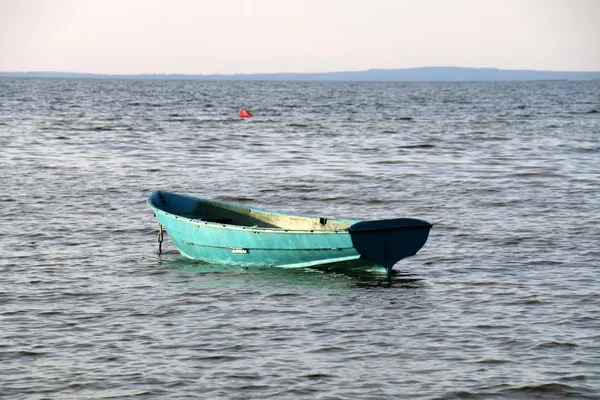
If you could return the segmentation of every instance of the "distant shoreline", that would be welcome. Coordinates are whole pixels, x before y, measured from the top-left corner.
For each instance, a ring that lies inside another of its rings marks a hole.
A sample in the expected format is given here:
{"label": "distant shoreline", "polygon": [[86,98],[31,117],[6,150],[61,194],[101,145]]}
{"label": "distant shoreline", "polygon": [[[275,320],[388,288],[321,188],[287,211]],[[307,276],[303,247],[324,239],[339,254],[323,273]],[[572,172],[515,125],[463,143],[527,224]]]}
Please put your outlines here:
{"label": "distant shoreline", "polygon": [[210,75],[192,74],[102,74],[62,72],[0,72],[0,77],[36,78],[79,79],[126,79],[149,80],[194,80],[217,81],[327,81],[368,82],[447,82],[470,81],[525,81],[548,80],[600,80],[600,72],[543,71],[539,70],[507,70],[492,68],[432,67],[420,67],[403,69],[374,69],[362,71],[357,71],[314,73],[269,73],[247,74],[214,74]]}

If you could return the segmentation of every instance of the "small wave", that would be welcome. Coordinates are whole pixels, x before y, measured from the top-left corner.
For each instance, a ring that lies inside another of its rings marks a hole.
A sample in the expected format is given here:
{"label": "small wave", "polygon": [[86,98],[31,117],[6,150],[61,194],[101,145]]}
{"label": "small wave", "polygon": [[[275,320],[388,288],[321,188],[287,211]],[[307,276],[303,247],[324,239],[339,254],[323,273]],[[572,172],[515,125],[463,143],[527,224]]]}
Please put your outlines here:
{"label": "small wave", "polygon": [[576,147],[575,150],[582,152],[595,152],[600,151],[600,147]]}
{"label": "small wave", "polygon": [[533,300],[526,300],[522,302],[522,304],[527,305],[536,305],[549,304],[548,302],[544,302],[536,299],[531,299]]}
{"label": "small wave", "polygon": [[590,109],[592,110],[584,111],[573,111],[568,114],[576,115],[593,114],[600,113],[600,111],[597,109]]}
{"label": "small wave", "polygon": [[578,347],[576,344],[567,342],[561,342],[551,341],[553,342],[548,342],[540,343],[533,348],[538,349],[544,349],[563,348],[574,348]]}
{"label": "small wave", "polygon": [[176,117],[177,116],[167,119],[162,120],[169,123],[174,122],[178,123],[185,122],[194,122],[194,123],[198,120],[194,118],[188,118]]}
{"label": "small wave", "polygon": [[582,381],[587,380],[587,376],[585,375],[571,375],[573,376],[568,376],[560,378],[561,381]]}
{"label": "small wave", "polygon": [[481,400],[492,398],[492,394],[485,392],[479,393],[463,391],[455,391],[438,398],[442,400],[468,399]]}
{"label": "small wave", "polygon": [[218,200],[226,202],[238,203],[242,203],[257,202],[257,199],[253,198],[254,197],[238,196],[220,196],[219,195]]}
{"label": "small wave", "polygon": [[528,172],[519,172],[512,174],[512,176],[522,178],[529,178],[533,177],[544,178],[561,178],[566,177],[562,174],[549,172],[536,172],[530,171]]}
{"label": "small wave", "polygon": [[510,363],[513,361],[501,359],[485,359],[483,360],[477,361],[477,363],[484,364],[503,364]]}
{"label": "small wave", "polygon": [[[501,394],[507,394],[512,398],[528,398],[551,399],[560,399],[577,395],[582,395],[582,393],[569,385],[557,383],[549,383],[545,384],[526,386],[504,390]],[[593,398],[591,397],[578,397],[581,398]]]}
{"label": "small wave", "polygon": [[347,351],[346,347],[331,345],[326,345],[321,347],[306,351],[309,353],[315,353],[319,354],[324,353],[342,353]]}
{"label": "small wave", "polygon": [[161,104],[153,103],[135,102],[130,102],[126,104],[129,106],[139,106],[156,107],[160,107],[163,105]]}
{"label": "small wave", "polygon": [[274,298],[293,297],[301,297],[301,295],[297,293],[273,293],[266,296],[266,297],[270,298]]}
{"label": "small wave", "polygon": [[434,148],[435,146],[436,145],[425,143],[421,144],[414,144],[410,145],[398,146],[398,148],[408,149],[413,148]]}
{"label": "small wave", "polygon": [[90,129],[93,131],[113,131],[114,129],[112,127],[104,126],[96,126]]}
{"label": "small wave", "polygon": [[25,350],[21,350],[23,351],[19,351],[16,353],[20,356],[29,357],[39,357],[43,356],[47,354],[46,352],[39,351]]}
{"label": "small wave", "polygon": [[[233,122],[237,122],[237,119],[233,119],[231,118],[227,119],[209,118],[193,118],[188,120],[190,121],[197,125],[215,123]],[[179,122],[184,120],[170,120]]]}
{"label": "small wave", "polygon": [[373,162],[373,164],[378,165],[394,165],[401,164],[404,162],[401,160],[380,160]]}
{"label": "small wave", "polygon": [[330,378],[332,377],[332,375],[321,373],[311,373],[303,375],[300,377],[312,380],[318,380]]}

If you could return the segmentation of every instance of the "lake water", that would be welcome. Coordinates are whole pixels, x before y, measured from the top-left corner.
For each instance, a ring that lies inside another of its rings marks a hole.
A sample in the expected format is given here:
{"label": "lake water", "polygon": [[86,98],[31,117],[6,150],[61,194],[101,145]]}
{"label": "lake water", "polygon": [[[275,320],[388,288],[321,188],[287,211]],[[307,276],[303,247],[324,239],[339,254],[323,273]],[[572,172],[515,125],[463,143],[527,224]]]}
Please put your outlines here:
{"label": "lake water", "polygon": [[[0,397],[11,399],[267,399],[600,399],[600,82],[427,83],[240,82],[13,79],[0,80]],[[144,201],[154,188],[283,211],[359,219],[406,217],[423,219],[434,224],[428,242],[417,255],[399,262],[391,283],[377,275],[211,265],[182,258],[166,237],[161,257],[157,255],[156,220]],[[255,114],[249,121],[236,117],[242,106]]]}

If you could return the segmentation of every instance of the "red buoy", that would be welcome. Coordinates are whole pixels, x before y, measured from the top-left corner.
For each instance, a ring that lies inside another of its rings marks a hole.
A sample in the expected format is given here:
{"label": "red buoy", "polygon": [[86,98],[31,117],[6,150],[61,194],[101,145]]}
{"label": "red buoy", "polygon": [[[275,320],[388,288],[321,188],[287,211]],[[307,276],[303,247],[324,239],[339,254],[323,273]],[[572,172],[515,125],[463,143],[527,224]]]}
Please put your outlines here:
{"label": "red buoy", "polygon": [[239,117],[244,118],[251,118],[253,115],[244,108],[243,107],[239,114]]}

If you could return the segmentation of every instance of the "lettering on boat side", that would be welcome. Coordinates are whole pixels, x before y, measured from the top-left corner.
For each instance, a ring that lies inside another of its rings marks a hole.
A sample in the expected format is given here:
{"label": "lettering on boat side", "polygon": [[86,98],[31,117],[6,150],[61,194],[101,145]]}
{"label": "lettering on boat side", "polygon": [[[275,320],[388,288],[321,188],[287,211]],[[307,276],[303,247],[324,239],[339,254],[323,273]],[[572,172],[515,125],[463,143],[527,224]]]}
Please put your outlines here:
{"label": "lettering on boat side", "polygon": [[249,253],[249,250],[246,248],[232,248],[232,253],[241,254],[245,254]]}

